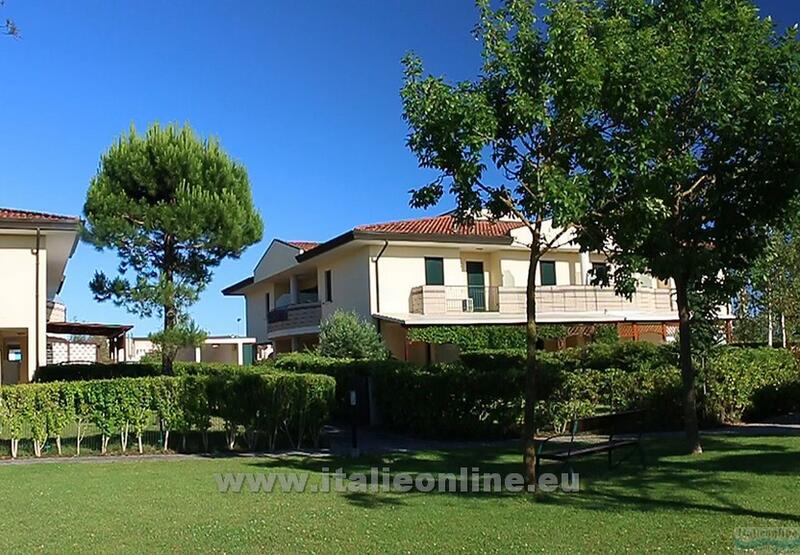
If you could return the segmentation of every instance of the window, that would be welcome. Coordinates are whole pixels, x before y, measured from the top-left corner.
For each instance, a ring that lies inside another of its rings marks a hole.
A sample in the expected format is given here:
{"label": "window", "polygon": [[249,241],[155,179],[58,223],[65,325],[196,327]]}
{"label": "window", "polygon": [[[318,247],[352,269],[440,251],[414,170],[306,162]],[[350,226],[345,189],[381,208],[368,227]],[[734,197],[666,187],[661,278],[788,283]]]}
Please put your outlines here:
{"label": "window", "polygon": [[268,313],[271,309],[271,300],[270,293],[266,293],[265,296],[265,304],[266,312]]}
{"label": "window", "polygon": [[9,345],[7,349],[7,360],[10,362],[21,362],[23,359],[21,347],[18,345]]}
{"label": "window", "polygon": [[332,302],[332,274],[331,270],[325,270],[325,298],[326,302]]}
{"label": "window", "polygon": [[591,284],[604,283],[607,278],[608,274],[608,265],[603,262],[596,262],[592,263],[591,276],[592,279],[590,281]]}
{"label": "window", "polygon": [[444,285],[444,281],[443,258],[433,258],[425,257],[425,281],[426,285]]}
{"label": "window", "polygon": [[541,285],[545,286],[549,286],[556,285],[556,276],[555,261],[541,261],[540,263]]}

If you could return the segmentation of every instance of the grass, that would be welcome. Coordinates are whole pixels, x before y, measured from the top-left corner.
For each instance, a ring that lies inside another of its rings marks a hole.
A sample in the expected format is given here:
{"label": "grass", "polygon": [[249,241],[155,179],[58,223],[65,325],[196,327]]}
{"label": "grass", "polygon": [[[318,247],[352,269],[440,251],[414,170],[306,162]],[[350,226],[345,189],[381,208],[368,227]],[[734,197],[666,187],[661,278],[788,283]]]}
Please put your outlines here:
{"label": "grass", "polygon": [[632,462],[608,471],[603,455],[583,461],[576,467],[581,476],[581,493],[549,494],[534,503],[526,494],[444,493],[439,494],[335,493],[219,493],[213,475],[221,472],[310,471],[317,482],[320,468],[342,466],[350,472],[388,464],[394,472],[456,472],[460,466],[480,466],[482,472],[517,472],[519,456],[511,450],[460,450],[348,460],[238,458],[104,461],[82,464],[73,462],[0,466],[0,496],[4,518],[0,541],[0,552],[222,552],[335,553],[480,552],[491,553],[526,552],[568,553],[617,552],[718,553],[734,550],[733,535],[736,527],[800,527],[800,437],[716,437],[705,440],[707,453],[693,457],[677,455],[679,444],[672,440],[658,440],[648,443],[649,467],[643,471]]}

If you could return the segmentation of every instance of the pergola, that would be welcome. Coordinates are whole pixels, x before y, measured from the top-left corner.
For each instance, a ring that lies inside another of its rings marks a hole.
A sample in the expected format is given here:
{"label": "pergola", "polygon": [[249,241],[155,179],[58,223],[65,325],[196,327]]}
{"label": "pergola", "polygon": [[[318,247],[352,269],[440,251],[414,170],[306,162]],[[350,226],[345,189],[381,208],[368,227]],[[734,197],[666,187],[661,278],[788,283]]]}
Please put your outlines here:
{"label": "pergola", "polygon": [[127,359],[126,346],[126,335],[134,327],[130,325],[119,325],[88,323],[66,322],[47,322],[47,333],[70,335],[81,335],[107,338],[109,343],[109,354],[111,359],[116,362],[122,362]]}

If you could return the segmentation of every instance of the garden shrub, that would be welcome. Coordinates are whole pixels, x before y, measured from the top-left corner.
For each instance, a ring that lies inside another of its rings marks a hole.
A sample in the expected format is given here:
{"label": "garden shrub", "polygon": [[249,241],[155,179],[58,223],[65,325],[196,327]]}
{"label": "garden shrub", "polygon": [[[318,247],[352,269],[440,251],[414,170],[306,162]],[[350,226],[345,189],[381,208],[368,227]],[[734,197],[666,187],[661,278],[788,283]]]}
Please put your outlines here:
{"label": "garden shrub", "polygon": [[389,352],[384,343],[374,324],[367,321],[354,312],[338,309],[321,324],[319,336],[319,345],[318,350],[320,355],[328,357],[354,359],[380,360],[388,358]]}
{"label": "garden shrub", "polygon": [[795,358],[790,351],[783,349],[760,348],[721,347],[713,350],[705,366],[701,371],[701,380],[705,384],[702,406],[707,419],[722,422],[735,422],[745,419],[760,418],[783,414],[797,410],[797,405],[790,392],[800,381],[800,372]]}

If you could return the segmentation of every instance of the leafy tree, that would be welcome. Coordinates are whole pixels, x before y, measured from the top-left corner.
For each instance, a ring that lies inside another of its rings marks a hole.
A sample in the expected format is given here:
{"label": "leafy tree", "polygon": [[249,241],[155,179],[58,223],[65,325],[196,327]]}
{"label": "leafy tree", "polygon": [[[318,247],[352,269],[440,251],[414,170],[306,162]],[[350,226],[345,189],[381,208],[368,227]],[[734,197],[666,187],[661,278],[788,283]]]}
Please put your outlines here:
{"label": "leafy tree", "polygon": [[696,403],[696,373],[692,360],[692,317],[709,305],[727,302],[738,289],[749,266],[766,245],[769,227],[784,218],[789,199],[797,193],[800,174],[800,118],[800,50],[795,28],[780,38],[769,20],[760,19],[757,8],[748,0],[612,0],[579,2],[592,21],[590,34],[606,62],[599,108],[592,118],[593,132],[581,145],[579,161],[592,185],[591,203],[604,208],[592,211],[580,235],[584,248],[606,249],[614,267],[615,286],[620,293],[632,293],[635,272],[647,272],[662,280],[674,279],[679,320],[683,410],[689,449],[700,453]]}
{"label": "leafy tree", "polygon": [[483,65],[479,78],[453,85],[438,77],[424,76],[422,62],[412,54],[405,58],[405,81],[402,91],[404,114],[410,128],[407,144],[418,158],[420,166],[438,171],[435,181],[412,192],[412,207],[427,207],[437,204],[447,191],[456,199],[456,214],[461,223],[467,225],[484,212],[495,218],[511,216],[520,220],[528,231],[530,252],[527,285],[527,360],[524,419],[524,465],[528,484],[535,484],[535,413],[538,373],[535,280],[538,260],[550,250],[572,239],[567,229],[586,215],[589,185],[573,153],[586,131],[585,123],[602,93],[603,60],[597,55],[589,29],[589,18],[579,2],[549,3],[543,27],[536,21],[536,0],[508,0],[498,9],[491,8],[489,0],[478,0],[480,18],[475,33],[483,45]]}
{"label": "leafy tree", "polygon": [[770,237],[765,249],[750,269],[747,286],[737,300],[737,315],[743,320],[737,327],[745,340],[761,342],[766,338],[768,344],[772,346],[779,322],[781,344],[785,348],[792,337],[796,335],[800,324],[800,216],[798,212],[798,205],[794,205],[785,221],[770,231]]}
{"label": "leafy tree", "polygon": [[[86,221],[84,239],[100,250],[114,249],[120,258],[119,275],[111,279],[101,272],[96,273],[89,287],[98,301],[111,301],[142,317],[162,316],[164,333],[171,336],[185,316],[185,312],[211,280],[212,270],[226,258],[240,256],[245,248],[260,240],[263,230],[262,220],[254,207],[248,176],[244,167],[230,158],[215,139],[201,140],[189,127],[161,126],[155,124],[142,136],[132,128],[129,134],[121,137],[101,158],[99,170],[91,182],[84,209]],[[164,371],[170,374],[173,359],[165,349]],[[135,274],[134,280],[126,277],[129,270]]]}
{"label": "leafy tree", "polygon": [[324,356],[339,358],[344,358],[374,360],[382,360],[388,358],[388,351],[374,325],[361,319],[356,313],[339,309],[329,316],[321,326],[320,335],[319,353]]}

